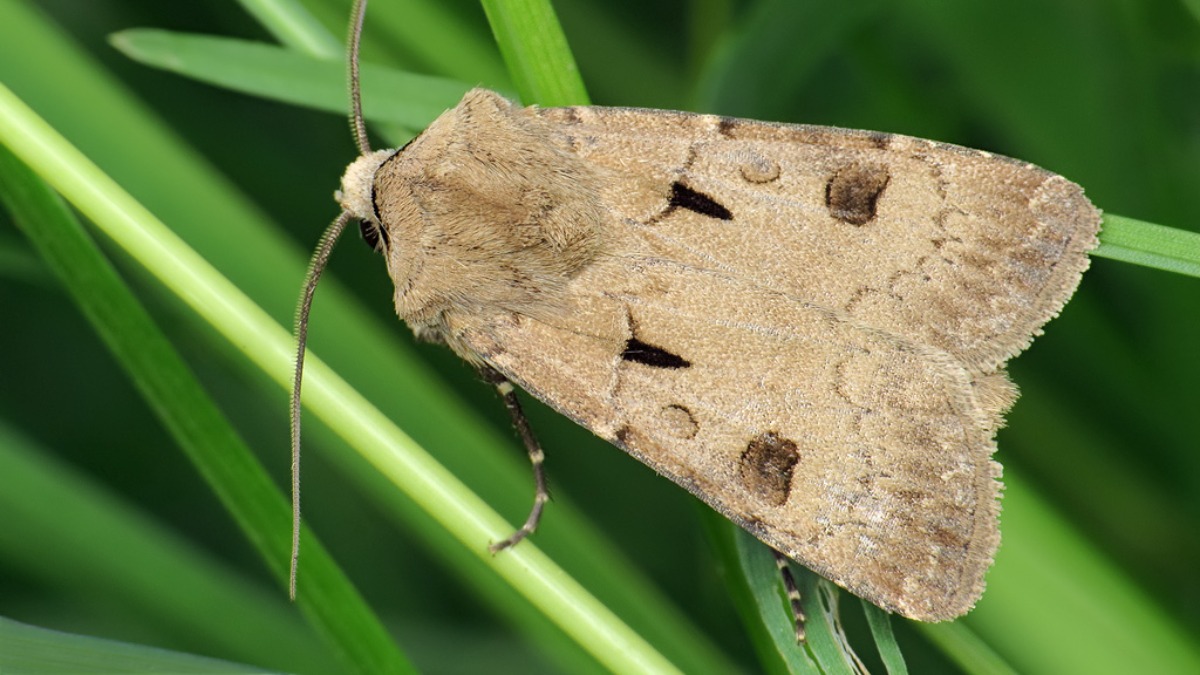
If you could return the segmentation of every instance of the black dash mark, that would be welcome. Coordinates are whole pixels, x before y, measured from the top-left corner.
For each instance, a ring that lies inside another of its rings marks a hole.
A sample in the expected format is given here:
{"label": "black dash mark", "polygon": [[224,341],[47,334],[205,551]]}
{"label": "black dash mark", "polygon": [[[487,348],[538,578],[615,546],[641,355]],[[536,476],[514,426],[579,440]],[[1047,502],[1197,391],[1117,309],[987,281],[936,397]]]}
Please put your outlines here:
{"label": "black dash mark", "polygon": [[623,360],[634,362],[653,367],[669,369],[677,369],[690,367],[691,363],[680,356],[655,346],[643,342],[636,338],[630,337],[627,342],[621,356]]}
{"label": "black dash mark", "polygon": [[672,184],[671,188],[672,192],[669,201],[669,208],[684,208],[706,216],[722,220],[731,220],[733,216],[730,210],[709,196],[694,190],[677,181]]}

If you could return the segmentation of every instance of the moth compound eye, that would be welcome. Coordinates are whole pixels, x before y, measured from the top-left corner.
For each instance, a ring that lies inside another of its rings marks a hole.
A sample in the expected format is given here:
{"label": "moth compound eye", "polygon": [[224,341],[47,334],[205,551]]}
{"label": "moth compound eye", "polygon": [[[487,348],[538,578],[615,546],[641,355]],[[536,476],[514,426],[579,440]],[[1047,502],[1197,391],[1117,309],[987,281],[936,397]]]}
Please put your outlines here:
{"label": "moth compound eye", "polygon": [[373,223],[367,220],[359,220],[359,227],[360,235],[367,245],[373,250],[382,252],[383,248],[387,246],[387,236],[382,234],[382,230]]}

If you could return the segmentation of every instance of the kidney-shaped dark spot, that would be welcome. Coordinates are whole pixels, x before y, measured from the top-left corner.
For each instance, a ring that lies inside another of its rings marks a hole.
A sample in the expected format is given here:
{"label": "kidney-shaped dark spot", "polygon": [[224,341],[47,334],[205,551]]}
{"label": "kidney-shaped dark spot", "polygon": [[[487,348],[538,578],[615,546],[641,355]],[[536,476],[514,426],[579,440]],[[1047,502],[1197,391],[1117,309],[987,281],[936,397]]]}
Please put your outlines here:
{"label": "kidney-shaped dark spot", "polygon": [[875,218],[879,200],[890,180],[890,174],[885,167],[878,165],[854,163],[843,167],[833,174],[826,186],[826,203],[831,215],[841,221],[856,225],[863,225]]}
{"label": "kidney-shaped dark spot", "polygon": [[800,458],[799,449],[794,442],[780,436],[774,432],[767,432],[756,437],[748,443],[740,458],[739,467],[740,478],[746,489],[773,506],[782,506],[787,500],[790,494],[793,471]]}

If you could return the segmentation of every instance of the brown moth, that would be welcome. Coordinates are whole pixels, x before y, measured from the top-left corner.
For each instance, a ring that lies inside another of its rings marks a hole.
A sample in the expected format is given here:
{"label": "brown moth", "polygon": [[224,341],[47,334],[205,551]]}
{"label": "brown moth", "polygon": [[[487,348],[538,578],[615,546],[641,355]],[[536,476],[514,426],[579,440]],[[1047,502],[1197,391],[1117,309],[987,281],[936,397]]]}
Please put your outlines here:
{"label": "brown moth", "polygon": [[[386,261],[398,314],[421,338],[443,342],[467,360],[512,382],[674,481],[780,552],[886,610],[924,621],[953,620],[977,602],[999,541],[1000,466],[992,458],[995,434],[1018,393],[1003,370],[1072,296],[1096,243],[1101,216],[1078,185],[1033,165],[971,149],[898,135],[644,109],[519,107],[491,91],[475,89],[404,148],[366,153],[346,170],[339,195],[344,217],[359,219]],[[529,447],[540,470],[540,448]]]}

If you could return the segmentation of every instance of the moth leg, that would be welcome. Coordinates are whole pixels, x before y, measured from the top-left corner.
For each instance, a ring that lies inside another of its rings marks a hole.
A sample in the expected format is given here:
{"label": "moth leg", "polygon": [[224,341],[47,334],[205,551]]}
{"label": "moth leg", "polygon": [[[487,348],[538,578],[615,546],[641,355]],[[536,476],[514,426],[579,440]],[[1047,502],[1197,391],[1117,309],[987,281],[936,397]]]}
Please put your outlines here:
{"label": "moth leg", "polygon": [[796,640],[799,645],[806,641],[805,627],[806,617],[803,611],[800,593],[789,565],[790,561],[784,554],[772,548],[776,564],[783,582],[795,625]]}
{"label": "moth leg", "polygon": [[495,387],[502,397],[520,437],[527,450],[535,478],[535,494],[534,503],[524,524],[507,538],[488,546],[493,554],[514,545],[530,535],[536,530],[549,497],[543,464],[544,454],[516,395],[514,386],[503,375],[491,368],[483,367],[480,374]]}

